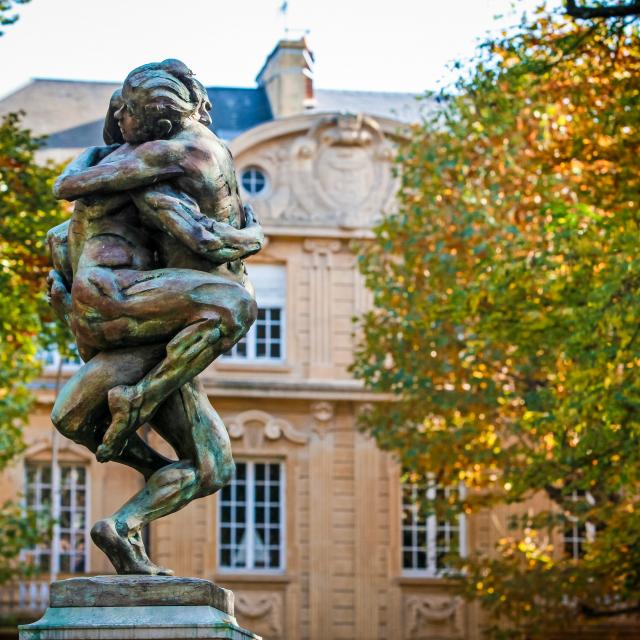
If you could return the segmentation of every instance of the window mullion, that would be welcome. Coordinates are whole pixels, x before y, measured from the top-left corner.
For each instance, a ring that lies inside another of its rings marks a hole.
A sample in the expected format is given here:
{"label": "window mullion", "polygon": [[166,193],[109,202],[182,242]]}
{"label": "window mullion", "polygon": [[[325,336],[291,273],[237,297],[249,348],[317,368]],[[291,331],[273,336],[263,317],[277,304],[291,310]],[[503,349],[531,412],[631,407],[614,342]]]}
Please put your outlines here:
{"label": "window mullion", "polygon": [[50,489],[51,501],[51,515],[54,521],[53,527],[51,553],[50,558],[50,567],[52,575],[58,575],[60,568],[60,526],[61,504],[61,470],[59,464],[52,464],[51,473],[51,485]]}
{"label": "window mullion", "polygon": [[436,557],[436,541],[437,521],[436,516],[433,514],[428,516],[427,521],[427,566],[429,574],[434,574],[437,572]]}
{"label": "window mullion", "polygon": [[78,475],[77,468],[73,467],[69,475],[70,481],[70,489],[69,520],[69,539],[70,543],[69,556],[69,560],[70,566],[76,566],[77,534],[74,524],[77,508],[76,494],[77,488],[77,479]]}
{"label": "window mullion", "polygon": [[84,483],[83,487],[84,493],[84,539],[83,543],[84,545],[85,563],[84,567],[86,572],[90,572],[90,543],[88,545],[90,533],[89,526],[91,515],[91,508],[90,478],[89,469],[85,468],[83,473]]}
{"label": "window mullion", "polygon": [[247,483],[246,494],[247,498],[246,519],[247,545],[247,550],[246,554],[247,560],[246,566],[250,569],[254,568],[254,525],[255,481],[255,462],[247,462]]}
{"label": "window mullion", "polygon": [[252,324],[252,325],[248,332],[246,337],[247,349],[247,360],[256,360],[256,344],[257,334],[256,327],[257,321]]}
{"label": "window mullion", "polygon": [[279,490],[279,500],[280,504],[278,505],[279,511],[279,540],[280,544],[279,563],[278,568],[280,569],[285,566],[284,559],[285,550],[286,546],[285,541],[286,528],[285,523],[286,512],[285,503],[285,487],[284,464],[280,463],[279,466],[280,471],[279,476],[280,485]]}

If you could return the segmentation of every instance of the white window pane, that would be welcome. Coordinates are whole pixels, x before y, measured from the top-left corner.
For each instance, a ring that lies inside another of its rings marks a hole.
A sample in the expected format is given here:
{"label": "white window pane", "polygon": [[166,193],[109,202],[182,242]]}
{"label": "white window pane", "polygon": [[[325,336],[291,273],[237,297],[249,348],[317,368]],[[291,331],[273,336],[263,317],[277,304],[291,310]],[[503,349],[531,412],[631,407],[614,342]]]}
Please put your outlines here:
{"label": "white window pane", "polygon": [[424,507],[425,502],[448,496],[456,489],[437,487],[430,483],[426,482],[421,484],[405,483],[402,488],[403,497],[401,526],[402,530],[402,568],[407,571],[436,575],[447,569],[447,558],[453,554],[459,554],[461,549],[461,530],[464,520],[460,517],[450,521],[437,519],[435,515],[427,515],[427,511]]}
{"label": "white window pane", "polygon": [[249,277],[254,285],[258,307],[258,317],[246,336],[230,350],[222,356],[223,360],[233,360],[243,362],[259,361],[282,362],[285,358],[285,333],[286,273],[285,267],[281,265],[270,265],[256,264],[249,267]]}
{"label": "white window pane", "polygon": [[255,289],[257,303],[259,307],[268,306],[275,306],[284,307],[286,299],[286,267],[282,265],[255,264],[251,263],[247,266],[248,276]]}
{"label": "white window pane", "polygon": [[282,569],[283,528],[284,524],[282,496],[282,464],[275,462],[248,462],[236,462],[236,476],[221,492],[219,498],[219,525],[218,538],[220,567],[228,569],[267,570]]}
{"label": "white window pane", "polygon": [[[51,463],[33,463],[27,462],[25,466],[25,478],[27,489],[25,493],[27,505],[36,511],[50,515],[54,510],[60,513],[57,524],[58,534],[54,536],[49,545],[40,545],[34,549],[26,550],[26,555],[32,558],[35,565],[43,572],[50,571],[52,564],[52,555],[59,570],[64,573],[85,572],[88,568],[86,563],[88,544],[88,524],[90,516],[86,499],[86,469],[83,465],[63,464],[59,465],[60,491],[57,495],[53,492]],[[53,498],[57,500],[58,504],[52,505]]]}

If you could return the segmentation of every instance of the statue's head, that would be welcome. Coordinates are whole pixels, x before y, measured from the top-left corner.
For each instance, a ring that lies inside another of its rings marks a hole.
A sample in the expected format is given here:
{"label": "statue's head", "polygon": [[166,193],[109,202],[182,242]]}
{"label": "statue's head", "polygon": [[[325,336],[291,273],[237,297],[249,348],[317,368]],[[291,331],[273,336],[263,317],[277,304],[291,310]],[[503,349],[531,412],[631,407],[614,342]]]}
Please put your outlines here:
{"label": "statue's head", "polygon": [[197,81],[188,67],[178,60],[170,59],[157,63],[150,63],[137,68],[130,72],[125,80],[121,94],[122,104],[114,114],[125,141],[134,144],[150,140],[170,137],[182,129],[189,120],[195,120],[207,125],[211,122],[208,111],[211,107],[206,91],[201,83]]}

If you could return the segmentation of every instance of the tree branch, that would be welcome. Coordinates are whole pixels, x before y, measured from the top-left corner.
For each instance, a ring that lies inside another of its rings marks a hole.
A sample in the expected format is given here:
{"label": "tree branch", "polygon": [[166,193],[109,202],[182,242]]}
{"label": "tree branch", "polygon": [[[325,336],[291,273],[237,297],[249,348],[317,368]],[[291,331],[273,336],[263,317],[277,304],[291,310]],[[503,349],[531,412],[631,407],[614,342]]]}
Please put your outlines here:
{"label": "tree branch", "polygon": [[580,6],[576,5],[576,0],[566,0],[566,11],[569,16],[579,19],[604,18],[622,17],[634,15],[640,15],[640,1],[635,1],[629,4],[613,6],[598,6],[594,7]]}
{"label": "tree branch", "polygon": [[589,618],[600,618],[622,616],[640,612],[640,604],[616,607],[616,608],[602,610],[594,608],[585,604],[581,604],[580,607],[583,614]]}

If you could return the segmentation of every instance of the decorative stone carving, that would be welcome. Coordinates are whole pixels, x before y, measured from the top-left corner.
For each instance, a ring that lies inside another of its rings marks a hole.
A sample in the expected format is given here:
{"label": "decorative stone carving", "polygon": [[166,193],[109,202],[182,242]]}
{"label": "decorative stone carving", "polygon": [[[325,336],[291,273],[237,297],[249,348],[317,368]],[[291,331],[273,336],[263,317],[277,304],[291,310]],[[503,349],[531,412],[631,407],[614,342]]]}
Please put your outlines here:
{"label": "decorative stone carving", "polygon": [[311,406],[311,413],[313,421],[312,430],[322,441],[330,433],[334,425],[335,408],[333,403],[323,401],[314,403]]}
{"label": "decorative stone carving", "polygon": [[463,603],[461,598],[444,595],[431,594],[422,596],[415,595],[407,597],[405,601],[405,636],[411,640],[450,640],[464,637],[463,610]]}
{"label": "decorative stone carving", "polygon": [[282,219],[331,224],[351,228],[371,225],[389,204],[393,196],[393,180],[390,164],[393,154],[391,145],[382,132],[378,123],[372,118],[361,115],[344,114],[320,118],[304,137],[299,138],[292,144],[290,162],[293,205],[282,213]]}
{"label": "decorative stone carving", "polygon": [[[59,436],[58,449],[59,454],[63,457],[65,461],[76,460],[83,462],[90,463],[93,459],[93,455],[86,448],[76,444],[65,438]],[[50,461],[52,457],[52,450],[53,446],[51,433],[45,437],[37,438],[23,453],[25,460],[37,460],[41,459]]]}
{"label": "decorative stone carving", "polygon": [[228,432],[232,439],[245,438],[246,444],[252,448],[259,448],[263,444],[265,436],[267,440],[277,440],[282,437],[295,444],[305,444],[308,440],[308,435],[298,430],[290,423],[283,419],[277,418],[263,411],[257,410],[250,410],[241,413],[228,421]]}
{"label": "decorative stone carving", "polygon": [[281,637],[282,632],[283,602],[281,594],[271,593],[244,593],[235,595],[235,612],[241,617],[246,619],[246,623],[266,640],[270,640]]}
{"label": "decorative stone carving", "polygon": [[334,407],[332,403],[326,402],[316,402],[311,407],[311,411],[314,419],[321,423],[325,423],[329,421],[333,418],[334,414]]}

